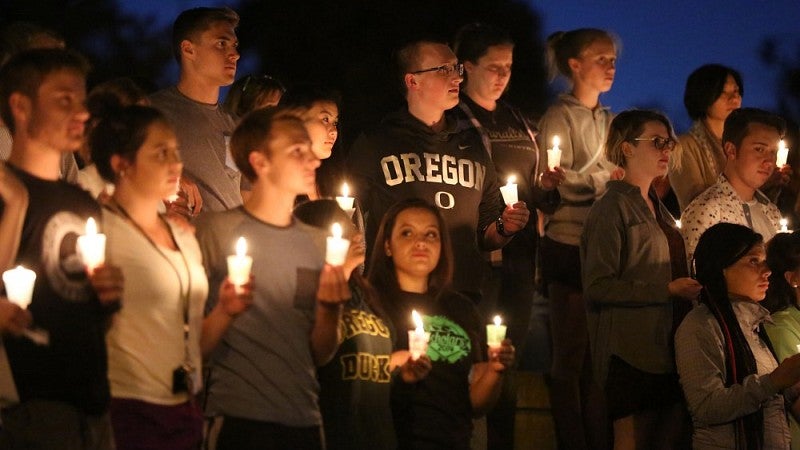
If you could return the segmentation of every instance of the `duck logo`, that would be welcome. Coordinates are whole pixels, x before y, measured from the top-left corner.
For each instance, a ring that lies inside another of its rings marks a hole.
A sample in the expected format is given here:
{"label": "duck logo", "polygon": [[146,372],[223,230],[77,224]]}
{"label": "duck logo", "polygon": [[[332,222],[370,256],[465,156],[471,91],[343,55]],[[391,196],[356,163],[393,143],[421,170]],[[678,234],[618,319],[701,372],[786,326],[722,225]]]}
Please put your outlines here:
{"label": "duck logo", "polygon": [[427,353],[428,357],[434,362],[439,361],[454,364],[471,353],[471,341],[468,335],[463,328],[451,320],[443,316],[423,316],[423,322],[425,330],[430,332],[430,338]]}

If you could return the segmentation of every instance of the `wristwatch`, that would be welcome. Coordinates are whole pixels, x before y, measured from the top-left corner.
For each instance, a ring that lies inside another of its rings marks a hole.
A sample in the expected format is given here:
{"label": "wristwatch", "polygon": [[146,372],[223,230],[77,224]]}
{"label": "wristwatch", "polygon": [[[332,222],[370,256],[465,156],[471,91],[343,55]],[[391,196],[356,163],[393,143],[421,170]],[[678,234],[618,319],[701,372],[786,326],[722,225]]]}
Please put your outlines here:
{"label": "wristwatch", "polygon": [[498,217],[495,222],[497,231],[501,236],[509,238],[509,237],[513,237],[515,233],[506,233],[503,220],[502,221],[502,217]]}

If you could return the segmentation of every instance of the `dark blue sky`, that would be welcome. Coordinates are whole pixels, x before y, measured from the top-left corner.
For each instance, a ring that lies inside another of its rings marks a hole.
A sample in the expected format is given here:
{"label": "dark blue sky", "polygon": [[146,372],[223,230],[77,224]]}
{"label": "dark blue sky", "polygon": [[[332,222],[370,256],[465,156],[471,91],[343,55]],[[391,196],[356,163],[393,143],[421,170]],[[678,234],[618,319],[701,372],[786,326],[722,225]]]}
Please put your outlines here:
{"label": "dark blue sky", "polygon": [[[778,71],[759,61],[759,48],[766,37],[774,37],[780,40],[779,52],[800,59],[800,0],[610,0],[526,0],[539,15],[542,22],[542,39],[554,31],[586,27],[597,27],[611,30],[622,40],[622,46],[614,88],[600,99],[616,111],[638,106],[659,107],[667,113],[681,132],[688,127],[689,121],[682,104],[683,87],[688,74],[700,65],[713,62],[728,65],[740,71],[746,84],[743,105],[774,109],[776,104]],[[186,0],[118,0],[123,9],[152,16],[158,25],[168,26],[180,11],[194,6],[209,5],[208,1]],[[256,66],[244,54],[240,68],[241,74]],[[226,2],[234,7],[238,1]]]}
{"label": "dark blue sky", "polygon": [[578,0],[527,0],[539,12],[545,37],[555,31],[589,26],[612,30],[621,39],[623,48],[619,57],[614,87],[600,99],[617,111],[636,106],[658,106],[668,114],[680,131],[686,129],[690,123],[682,102],[684,83],[691,71],[703,64],[714,62],[734,67],[742,74],[745,90],[743,105],[774,109],[777,96],[777,70],[760,62],[759,47],[766,37],[775,37],[781,40],[780,52],[800,59],[800,0],[671,0],[667,1],[621,0],[582,1]]}

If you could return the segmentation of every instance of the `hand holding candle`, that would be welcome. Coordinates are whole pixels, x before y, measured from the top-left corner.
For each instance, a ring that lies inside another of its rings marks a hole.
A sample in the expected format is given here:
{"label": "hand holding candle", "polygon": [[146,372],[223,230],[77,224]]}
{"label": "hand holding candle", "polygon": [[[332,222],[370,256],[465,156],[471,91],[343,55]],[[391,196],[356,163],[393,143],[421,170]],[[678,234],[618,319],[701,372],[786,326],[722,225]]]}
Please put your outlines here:
{"label": "hand holding candle", "polygon": [[515,176],[512,175],[508,177],[507,183],[505,186],[501,186],[500,190],[505,203],[510,206],[516,204],[518,201],[518,195],[517,184],[515,183],[516,179]]}
{"label": "hand holding candle", "polygon": [[326,257],[325,258],[326,263],[335,266],[340,266],[344,264],[349,249],[350,241],[346,239],[342,238],[342,226],[338,223],[334,223],[331,228],[332,232],[332,236],[327,237]]}
{"label": "hand holding candle", "polygon": [[78,237],[77,244],[77,250],[87,269],[91,275],[95,268],[101,265],[105,262],[105,257],[106,235],[97,232],[97,228],[95,220],[90,217],[87,221],[85,230],[86,234]]}
{"label": "hand holding candle", "polygon": [[[16,268],[3,272],[2,277],[5,286],[8,299],[19,306],[20,308],[25,309],[30,305],[36,276],[35,272],[18,265]],[[34,329],[26,328],[20,332],[26,337],[38,345],[49,345],[49,332],[38,328]]]}
{"label": "hand holding candle", "polygon": [[241,286],[247,284],[250,279],[250,274],[252,266],[252,257],[247,255],[247,243],[243,236],[237,240],[236,247],[236,254],[227,257],[228,275],[229,280],[236,286],[237,292],[241,291]]}
{"label": "hand holding candle", "polygon": [[336,200],[340,207],[352,217],[354,210],[354,198],[349,196],[349,187],[347,183],[343,183],[342,188],[342,196],[337,196]]}
{"label": "hand holding candle", "polygon": [[411,354],[412,360],[418,360],[422,355],[426,354],[430,336],[430,333],[424,331],[423,324],[421,317],[416,310],[412,310],[412,319],[415,325],[415,330],[408,330],[409,350]]}
{"label": "hand holding candle", "polygon": [[31,301],[36,276],[35,272],[18,265],[16,268],[3,272],[2,277],[5,287],[8,299],[22,308],[26,309]]}
{"label": "hand holding candle", "polygon": [[779,143],[779,148],[777,154],[776,167],[781,168],[787,164],[788,154],[789,149],[786,146],[785,142],[782,138]]}
{"label": "hand holding candle", "polygon": [[547,149],[547,155],[548,157],[547,162],[549,170],[553,170],[560,165],[561,156],[562,152],[560,148],[559,149],[560,139],[558,136],[554,136],[552,141],[554,146],[550,149]]}
{"label": "hand holding candle", "polygon": [[493,320],[493,324],[489,324],[486,326],[487,332],[487,344],[490,349],[496,349],[500,347],[502,343],[506,336],[507,326],[501,324],[502,322],[500,315],[496,315]]}

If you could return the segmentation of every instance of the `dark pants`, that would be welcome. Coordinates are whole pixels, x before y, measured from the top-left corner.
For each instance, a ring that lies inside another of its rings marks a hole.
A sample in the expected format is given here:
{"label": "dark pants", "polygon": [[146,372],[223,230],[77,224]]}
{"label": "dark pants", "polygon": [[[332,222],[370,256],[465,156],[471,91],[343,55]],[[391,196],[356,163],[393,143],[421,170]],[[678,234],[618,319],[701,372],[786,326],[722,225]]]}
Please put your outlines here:
{"label": "dark pants", "polygon": [[201,447],[203,436],[203,417],[198,407],[193,403],[188,402],[174,406],[161,405],[130,399],[113,399],[111,403],[111,418],[117,450],[196,450]]}
{"label": "dark pants", "polygon": [[257,450],[280,449],[307,450],[323,450],[321,427],[290,427],[274,423],[257,421],[229,416],[225,416],[217,440],[216,450]]}
{"label": "dark pants", "polygon": [[88,415],[66,403],[42,400],[30,400],[14,407],[3,409],[2,414],[3,429],[0,433],[0,450],[114,450],[114,442],[108,413],[98,416]]}

